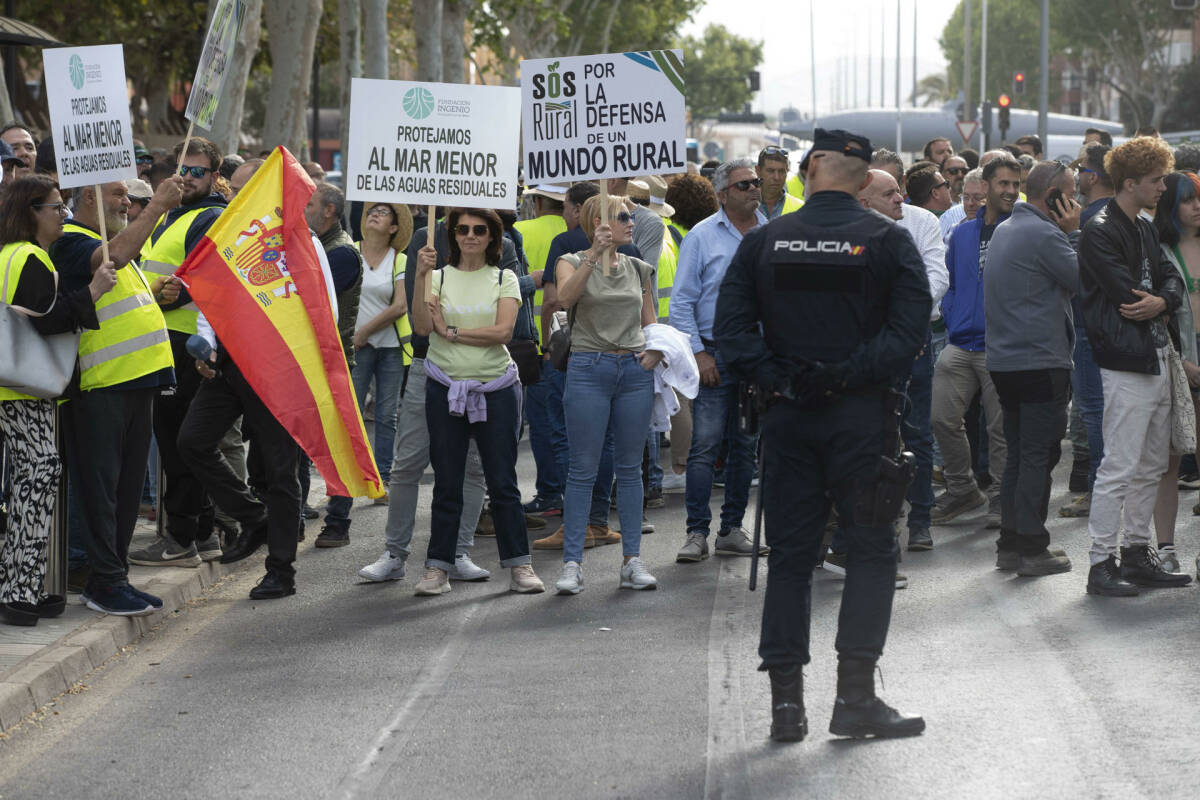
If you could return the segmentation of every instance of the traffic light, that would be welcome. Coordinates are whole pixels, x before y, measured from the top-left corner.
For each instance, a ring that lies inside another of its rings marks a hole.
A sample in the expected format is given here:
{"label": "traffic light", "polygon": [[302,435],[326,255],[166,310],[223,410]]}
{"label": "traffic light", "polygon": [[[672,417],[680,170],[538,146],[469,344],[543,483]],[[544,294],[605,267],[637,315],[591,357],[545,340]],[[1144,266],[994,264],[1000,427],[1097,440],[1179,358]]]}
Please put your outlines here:
{"label": "traffic light", "polygon": [[990,135],[993,123],[992,114],[992,105],[990,101],[984,100],[982,104],[981,123],[982,129],[985,135]]}
{"label": "traffic light", "polygon": [[998,124],[1002,142],[1006,133],[1010,126],[1010,114],[1011,98],[1006,94],[1001,94],[996,101],[999,107]]}
{"label": "traffic light", "polygon": [[749,91],[754,92],[760,91],[760,72],[756,70],[748,72],[748,85]]}
{"label": "traffic light", "polygon": [[1014,73],[1013,80],[1013,91],[1014,95],[1023,95],[1025,92],[1026,76],[1023,71],[1018,71]]}

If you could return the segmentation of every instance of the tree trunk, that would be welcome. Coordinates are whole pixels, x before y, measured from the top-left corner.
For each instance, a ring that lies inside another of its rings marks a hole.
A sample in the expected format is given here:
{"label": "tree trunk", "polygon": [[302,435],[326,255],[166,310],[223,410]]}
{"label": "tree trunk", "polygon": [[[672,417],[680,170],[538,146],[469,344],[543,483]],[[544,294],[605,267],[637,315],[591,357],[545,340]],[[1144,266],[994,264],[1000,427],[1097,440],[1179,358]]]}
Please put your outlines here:
{"label": "tree trunk", "polygon": [[322,0],[263,0],[263,13],[269,32],[272,71],[263,134],[263,147],[272,149],[281,144],[288,148],[298,159],[305,160],[308,156],[307,124],[315,41],[322,9]]}
{"label": "tree trunk", "polygon": [[341,161],[334,167],[344,170],[347,163],[348,151],[351,86],[353,78],[362,76],[361,49],[361,21],[362,13],[361,0],[339,0],[338,11],[339,37],[339,78],[341,93],[341,109],[339,130]]}
{"label": "tree trunk", "polygon": [[468,10],[468,0],[444,0],[441,37],[442,47],[442,81],[449,83],[464,83],[465,41],[465,28]]}
{"label": "tree trunk", "polygon": [[12,100],[9,95],[7,78],[4,69],[3,59],[0,59],[0,119],[7,120],[14,120],[16,117],[13,108]]}
{"label": "tree trunk", "polygon": [[443,0],[412,0],[413,24],[417,58],[416,81],[437,82],[442,81],[441,37],[443,10]]}
{"label": "tree trunk", "polygon": [[387,0],[362,0],[363,8],[363,50],[364,54],[363,75],[368,78],[389,79],[389,49],[387,15]]}
{"label": "tree trunk", "polygon": [[145,95],[147,106],[147,133],[152,134],[166,134],[171,133],[167,125],[169,117],[168,111],[169,89],[166,81],[154,81],[147,84]]}
{"label": "tree trunk", "polygon": [[229,67],[229,73],[224,84],[210,136],[212,141],[225,153],[236,153],[240,143],[246,89],[253,61],[257,53],[261,33],[263,0],[245,0],[246,10],[241,31]]}

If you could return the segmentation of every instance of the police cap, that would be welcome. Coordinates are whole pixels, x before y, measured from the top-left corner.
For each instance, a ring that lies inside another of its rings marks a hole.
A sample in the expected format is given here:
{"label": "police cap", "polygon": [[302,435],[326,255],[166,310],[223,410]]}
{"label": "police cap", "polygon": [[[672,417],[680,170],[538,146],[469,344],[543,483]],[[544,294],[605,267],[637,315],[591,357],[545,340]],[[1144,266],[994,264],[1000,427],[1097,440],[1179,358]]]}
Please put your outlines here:
{"label": "police cap", "polygon": [[868,138],[840,129],[828,130],[821,128],[815,128],[813,145],[804,158],[800,165],[800,171],[807,171],[812,153],[818,151],[830,151],[841,152],[846,155],[858,157],[870,164],[873,150]]}

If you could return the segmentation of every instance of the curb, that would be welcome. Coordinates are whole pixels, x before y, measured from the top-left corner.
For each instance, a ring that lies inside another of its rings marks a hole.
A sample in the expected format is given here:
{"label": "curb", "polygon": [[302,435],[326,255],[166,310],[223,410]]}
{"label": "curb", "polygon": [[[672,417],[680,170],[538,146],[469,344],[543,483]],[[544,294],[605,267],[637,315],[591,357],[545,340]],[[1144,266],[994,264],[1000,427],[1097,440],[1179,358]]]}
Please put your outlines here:
{"label": "curb", "polygon": [[160,568],[146,580],[134,580],[138,587],[163,599],[163,608],[147,616],[127,617],[104,615],[86,622],[56,642],[33,654],[0,676],[0,733],[10,730],[26,717],[72,687],[78,681],[155,627],[220,580],[242,570],[246,565],[260,563],[256,558],[225,566],[216,561],[203,563],[197,568]]}

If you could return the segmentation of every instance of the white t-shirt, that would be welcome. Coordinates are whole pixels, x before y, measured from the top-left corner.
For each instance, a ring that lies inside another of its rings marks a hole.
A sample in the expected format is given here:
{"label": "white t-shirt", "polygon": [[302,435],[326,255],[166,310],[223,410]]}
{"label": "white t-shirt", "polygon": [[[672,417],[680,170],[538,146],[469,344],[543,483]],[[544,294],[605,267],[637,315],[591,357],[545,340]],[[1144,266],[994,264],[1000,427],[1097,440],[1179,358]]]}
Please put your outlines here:
{"label": "white t-shirt", "polygon": [[[391,305],[395,291],[403,292],[404,271],[401,272],[393,282],[393,268],[396,255],[394,249],[389,248],[380,263],[376,265],[366,264],[363,274],[356,327],[356,331],[360,330],[369,322]],[[394,323],[389,324],[373,333],[368,337],[367,343],[376,348],[398,348],[400,344]]]}
{"label": "white t-shirt", "polygon": [[945,245],[942,239],[938,216],[927,210],[907,203],[902,206],[903,216],[897,223],[909,231],[924,261],[931,294],[933,299],[931,321],[940,318],[939,303],[949,287],[948,271],[945,260]]}

